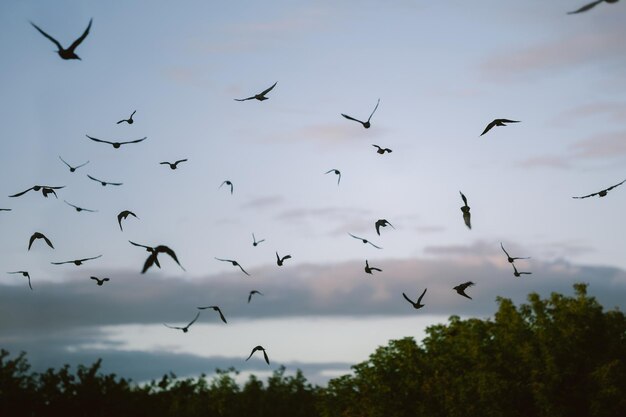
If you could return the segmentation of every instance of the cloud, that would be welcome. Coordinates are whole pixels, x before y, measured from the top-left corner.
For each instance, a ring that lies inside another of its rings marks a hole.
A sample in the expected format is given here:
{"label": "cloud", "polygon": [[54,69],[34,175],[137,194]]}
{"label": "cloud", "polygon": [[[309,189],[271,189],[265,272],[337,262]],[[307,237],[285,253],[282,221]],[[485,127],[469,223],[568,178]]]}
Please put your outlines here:
{"label": "cloud", "polygon": [[260,209],[265,209],[275,207],[279,205],[285,201],[284,197],[279,195],[274,195],[270,196],[266,196],[262,197],[254,198],[239,206],[243,209],[251,209],[255,210]]}
{"label": "cloud", "polygon": [[[363,140],[363,128],[347,121],[344,123],[322,123],[305,126],[280,133],[275,133],[265,138],[265,142],[294,142],[295,137],[298,141],[307,140],[321,143],[327,145],[331,144],[357,142]],[[385,129],[378,126],[369,130],[368,135],[371,140],[377,138],[386,133]]]}
{"label": "cloud", "polygon": [[552,120],[551,124],[558,126],[570,125],[579,119],[583,119],[602,116],[607,120],[617,123],[622,123],[626,121],[626,103],[620,102],[601,101],[578,106],[564,111],[559,114]]}

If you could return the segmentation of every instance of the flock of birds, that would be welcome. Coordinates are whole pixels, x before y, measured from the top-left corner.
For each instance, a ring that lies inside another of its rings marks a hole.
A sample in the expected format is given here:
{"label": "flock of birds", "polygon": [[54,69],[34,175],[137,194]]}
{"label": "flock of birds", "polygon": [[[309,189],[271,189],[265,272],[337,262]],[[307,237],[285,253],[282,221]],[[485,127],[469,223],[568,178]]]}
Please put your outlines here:
{"label": "flock of birds", "polygon": [[[137,243],[129,240],[130,244],[145,249],[149,254],[143,265],[141,272],[146,273],[153,265],[162,268],[157,255],[162,254],[168,255],[184,270],[174,250],[165,245],[151,246]],[[91,19],[84,33],[67,48],[63,48],[59,42],[32,22],[33,27],[58,47],[57,53],[64,60],[81,59],[74,50],[88,37],[94,19]],[[202,311],[211,310],[216,311],[224,324],[228,321],[218,305],[197,307],[198,311],[192,320],[184,326],[171,326],[164,323],[166,327],[187,333],[189,329],[198,319]],[[8,197],[12,198],[20,197],[31,191],[40,192],[46,198],[51,194],[58,198],[56,191],[65,188],[65,186],[36,185]],[[147,137],[134,140],[118,142],[105,140],[86,135],[86,137],[94,142],[108,144],[117,149],[124,145],[137,144],[145,141]],[[501,248],[512,267],[514,277],[529,275],[533,272],[518,271],[514,261],[530,259],[529,257],[512,257],[500,243]],[[521,121],[502,118],[497,118],[487,124],[480,136],[485,135],[495,127],[502,127]],[[380,104],[379,98],[368,118],[364,121],[346,114],[341,114],[345,119],[356,122],[366,129],[371,128],[371,120]],[[464,205],[460,207],[463,220],[468,229],[472,229],[470,208],[466,196],[459,192]],[[277,82],[261,92],[245,98],[233,99],[240,102],[251,100],[264,101],[269,99],[268,94],[277,86]],[[49,248],[54,249],[52,241],[41,232],[34,232],[27,243],[29,252],[35,241],[42,240]],[[616,184],[597,192],[572,198],[581,199],[597,196],[605,197],[609,191],[623,184],[626,179]],[[100,258],[102,255],[59,262],[50,262],[54,265],[72,264],[79,266],[86,262]],[[472,299],[466,292],[468,288],[474,286],[474,282],[468,281],[451,288],[461,296]],[[403,292],[403,297],[415,309],[420,309],[425,306],[422,301],[427,291],[426,287],[415,302]],[[599,0],[588,4],[568,14],[575,14],[587,11],[603,2],[615,3],[619,0]],[[117,214],[118,225],[123,233],[122,221],[131,216],[138,219],[137,215],[128,209]],[[377,235],[380,236],[380,229],[388,226],[396,229],[387,219],[378,219],[374,225]],[[264,347],[259,345],[253,348],[246,361],[250,359],[255,352],[262,351],[266,364],[270,364],[269,358]],[[246,275],[251,275],[235,260],[215,257],[217,261],[226,262],[238,268]],[[120,186],[124,183],[105,181],[87,174],[88,178],[105,186]],[[160,165],[166,165],[173,170],[178,169],[179,163],[188,162],[186,158],[174,162],[162,161]],[[68,168],[72,174],[90,161],[74,166],[71,165],[60,156],[58,157]],[[19,274],[28,279],[29,289],[33,289],[29,272],[24,270],[7,272],[10,274]],[[276,251],[276,262],[279,267],[283,266],[285,261],[293,257],[289,254],[281,257]],[[349,233],[351,237],[378,249],[383,248],[366,239]],[[79,212],[94,212],[98,211],[81,207],[64,200],[65,203]],[[380,268],[370,266],[369,261],[365,260],[365,273],[382,272]],[[393,152],[391,149],[372,144],[378,154],[382,155]],[[337,186],[340,185],[341,173],[339,169],[333,168],[324,173],[337,175]],[[116,124],[126,123],[132,126],[136,110],[126,119],[119,120]],[[229,180],[224,180],[219,187],[227,186],[233,195],[235,185]],[[111,279],[92,276],[97,285],[101,286]],[[254,295],[263,295],[259,290],[251,290],[246,301],[250,303]],[[253,232],[252,237],[254,248],[266,239],[257,240]],[[9,209],[0,207],[0,211],[12,211]]]}

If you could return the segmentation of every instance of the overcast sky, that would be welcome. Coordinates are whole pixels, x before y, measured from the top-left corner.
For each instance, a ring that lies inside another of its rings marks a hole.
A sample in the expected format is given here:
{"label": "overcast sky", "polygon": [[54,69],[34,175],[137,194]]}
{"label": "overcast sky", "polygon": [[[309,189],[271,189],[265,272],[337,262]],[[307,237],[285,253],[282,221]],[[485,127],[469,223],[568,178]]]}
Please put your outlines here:
{"label": "overcast sky", "polygon": [[[613,189],[606,198],[571,199],[601,190],[626,179],[626,24],[625,4],[602,4],[584,14],[566,15],[584,4],[585,0],[524,1],[289,1],[187,2],[137,1],[112,4],[93,1],[8,1],[0,3],[0,91],[0,207],[13,210],[0,213],[0,264],[5,271],[29,270],[34,291],[21,275],[5,275],[0,284],[0,345],[14,353],[24,349],[38,369],[69,363],[89,363],[102,356],[105,369],[142,381],[168,372],[191,376],[229,366],[261,374],[283,363],[319,383],[347,369],[393,337],[423,337],[425,326],[446,321],[450,315],[488,317],[495,312],[497,295],[523,302],[530,291],[572,293],[571,284],[584,281],[607,308],[625,307],[626,283],[624,248],[626,187]],[[84,31],[91,17],[94,21],[89,36],[75,51],[83,60],[63,61],[53,45],[29,24],[31,20],[66,47]],[[139,274],[148,253],[127,240],[153,246],[164,244],[174,249],[186,272],[165,255],[159,255],[162,268]],[[210,309],[185,334],[162,325],[184,325],[196,315],[196,305],[220,304],[229,322],[224,325]],[[531,256],[517,265],[533,274],[516,279],[500,247],[501,241],[513,256]],[[58,199],[31,192],[19,198],[7,197],[37,184],[59,186]],[[243,360],[258,343],[266,347],[273,365]],[[480,136],[488,122],[497,117],[522,121]],[[365,120],[380,99],[370,130],[341,117],[341,112]],[[402,297],[402,291],[415,298],[426,288],[425,308],[416,312]],[[115,141],[147,139],[118,149],[89,140],[85,135]],[[472,215],[472,231],[462,221],[460,190],[467,196]],[[277,82],[267,101],[233,101],[259,92]],[[457,295],[451,287],[472,279],[471,301]],[[28,252],[28,239],[37,230],[53,240],[54,250],[38,240]],[[80,267],[49,263],[103,255]],[[116,215],[131,209],[139,219],[129,217],[120,232]],[[251,274],[247,275],[214,257],[236,259]],[[373,222],[384,217],[394,225],[376,234]],[[366,260],[384,271],[367,276],[363,269]],[[188,158],[176,171],[158,163]],[[102,187],[86,174],[124,185]],[[91,161],[72,174],[58,156],[75,165]],[[293,256],[278,268],[274,252]],[[380,250],[349,237],[348,232],[372,241]],[[134,124],[115,124],[135,110]],[[101,288],[88,277],[111,277]],[[77,212],[63,200],[98,212]],[[372,143],[394,150],[379,156]],[[334,174],[323,174],[330,169],[342,170],[340,185]],[[234,192],[219,186],[224,180],[233,181]],[[264,292],[247,304],[249,290]],[[253,248],[252,233],[266,241]]]}

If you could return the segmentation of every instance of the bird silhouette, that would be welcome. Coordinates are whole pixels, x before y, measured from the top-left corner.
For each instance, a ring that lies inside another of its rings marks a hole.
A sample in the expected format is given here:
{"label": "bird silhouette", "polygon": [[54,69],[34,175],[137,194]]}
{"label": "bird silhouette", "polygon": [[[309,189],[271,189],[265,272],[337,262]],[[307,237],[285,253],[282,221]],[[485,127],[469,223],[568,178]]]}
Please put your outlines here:
{"label": "bird silhouette", "polygon": [[508,119],[496,119],[494,120],[488,124],[483,132],[480,136],[484,135],[485,134],[494,127],[497,126],[507,126],[506,123],[517,123],[521,121],[510,120]]}
{"label": "bird silhouette", "polygon": [[56,194],[53,190],[65,188],[65,186],[46,186],[36,185],[26,190],[13,195],[8,196],[11,198],[22,196],[32,190],[33,191],[39,191],[41,190],[43,195],[47,198],[47,195],[51,193],[55,195],[56,198]]}
{"label": "bird silhouette", "polygon": [[269,365],[270,363],[268,356],[265,349],[261,346],[260,345],[255,347],[254,347],[248,358],[245,360],[248,361],[255,352],[261,350],[259,351],[263,351],[264,358],[267,364]]}
{"label": "bird silhouette", "polygon": [[255,247],[259,244],[265,241],[265,239],[262,239],[258,241],[256,239],[254,233],[252,233],[253,241],[253,246]]}
{"label": "bird silhouette", "polygon": [[371,118],[377,109],[379,105],[380,101],[380,99],[378,99],[377,103],[374,109],[368,118],[365,122],[362,121],[345,114],[340,114],[345,118],[349,120],[355,121],[363,125],[363,127],[367,129],[370,128],[371,124],[370,122]]}
{"label": "bird silhouette", "polygon": [[291,255],[287,255],[281,258],[277,252],[276,251],[277,264],[278,266],[282,266],[284,261],[287,259],[293,258],[292,257]]}
{"label": "bird silhouette", "polygon": [[68,264],[72,263],[77,266],[81,266],[84,262],[91,260],[97,259],[101,257],[103,255],[99,255],[95,257],[85,258],[74,260],[59,262],[51,262],[51,264],[56,265]]}
{"label": "bird silhouette", "polygon": [[424,304],[421,304],[421,302],[427,290],[426,288],[415,303],[410,299],[408,297],[404,292],[402,294],[405,299],[411,304],[412,304],[415,309],[419,309],[425,306]]}
{"label": "bird silhouette", "polygon": [[623,181],[619,183],[600,191],[588,195],[576,197],[572,197],[572,198],[577,199],[582,199],[591,197],[597,195],[600,197],[604,197],[609,193],[607,192],[623,184],[626,180],[623,180]]}
{"label": "bird silhouette", "polygon": [[511,257],[508,252],[504,249],[502,242],[501,243],[501,247],[504,252],[507,256],[507,259],[509,263],[513,264],[515,260],[520,259],[530,259],[530,257]]}
{"label": "bird silhouette", "polygon": [[350,233],[348,233],[350,236],[356,239],[361,240],[363,244],[369,244],[378,249],[382,249],[382,248],[374,244],[366,239],[356,236]]}
{"label": "bird silhouette", "polygon": [[51,241],[43,234],[39,232],[35,232],[30,238],[29,241],[28,250],[30,250],[33,243],[36,239],[43,239],[50,248],[54,249],[54,247]]}
{"label": "bird silhouette", "polygon": [[123,210],[125,211],[121,211],[117,216],[118,223],[120,227],[120,230],[123,231],[122,222],[122,220],[126,220],[126,218],[130,215],[138,219],[138,218],[134,212],[127,210]]}
{"label": "bird silhouette", "polygon": [[370,267],[367,259],[365,262],[366,264],[364,269],[366,273],[371,274],[372,274],[372,271],[377,271],[382,272],[382,269],[374,267]]}
{"label": "bird silhouette", "polygon": [[226,180],[221,183],[221,185],[217,188],[221,188],[224,185],[226,185],[230,187],[230,192],[232,196],[234,188],[234,187],[232,182],[230,180]]}
{"label": "bird silhouette", "polygon": [[96,277],[92,276],[91,275],[91,279],[96,281],[98,286],[101,286],[106,282],[111,280],[108,278],[104,278],[100,279]]}
{"label": "bird silhouette", "polygon": [[78,212],[84,211],[89,212],[97,212],[97,210],[86,209],[81,207],[76,206],[70,203],[65,200],[64,201],[65,203],[72,207]]}
{"label": "bird silhouette", "polygon": [[522,275],[529,275],[533,273],[531,272],[518,272],[518,271],[515,266],[516,265],[512,263],[512,264],[514,271],[513,275],[517,277],[520,277]]}
{"label": "bird silhouette", "polygon": [[383,155],[381,154],[385,154],[385,152],[390,153],[392,152],[392,150],[388,148],[382,148],[378,145],[374,144],[372,144],[372,146],[378,148],[377,153]]}
{"label": "bird silhouette", "polygon": [[2,208],[0,208],[0,211],[12,211],[12,209]]}
{"label": "bird silhouette", "polygon": [[453,288],[458,294],[467,298],[472,299],[472,298],[465,293],[465,290],[469,287],[475,285],[473,282],[469,281],[454,287]]}
{"label": "bird silhouette", "polygon": [[328,174],[332,172],[338,176],[337,185],[339,185],[341,178],[341,172],[339,170],[335,169],[332,169],[324,173],[327,174]]}
{"label": "bird silhouette", "polygon": [[103,186],[109,185],[120,186],[124,184],[122,183],[109,182],[97,179],[93,177],[88,174],[87,176],[92,180],[98,182]]}
{"label": "bird silhouette", "polygon": [[46,199],[48,196],[48,194],[53,194],[58,200],[58,197],[56,193],[53,188],[51,188],[45,187],[41,189],[42,193],[42,194]]}
{"label": "bird silhouette", "polygon": [[109,144],[113,146],[113,148],[117,149],[121,147],[122,145],[138,143],[143,141],[147,139],[147,137],[146,137],[139,139],[130,141],[118,142],[114,142],[103,140],[87,135],[85,136],[87,137],[93,141],[103,143]]}
{"label": "bird silhouette", "polygon": [[160,162],[160,164],[165,165],[169,165],[170,169],[174,170],[177,169],[177,165],[182,162],[186,162],[188,160],[186,159],[180,159],[182,160],[178,160],[173,163],[168,162],[164,161],[165,162]]}
{"label": "bird silhouette", "polygon": [[218,312],[221,319],[224,323],[227,323],[227,321],[222,312],[219,306],[207,306],[205,307],[196,307],[200,310],[211,309]]}
{"label": "bird silhouette", "polygon": [[251,300],[253,295],[256,294],[263,295],[260,291],[256,290],[253,290],[249,292],[248,298],[248,302],[249,304]]}
{"label": "bird silhouette", "polygon": [[223,259],[215,257],[215,259],[220,261],[229,262],[234,266],[236,266],[240,268],[242,272],[249,276],[250,274],[246,272],[243,268],[237,261],[228,259]]}
{"label": "bird silhouette", "polygon": [[33,290],[31,283],[31,278],[28,271],[15,271],[13,272],[6,272],[9,274],[20,274],[28,278],[28,284],[30,289]]}
{"label": "bird silhouette", "polygon": [[132,113],[128,119],[123,119],[117,122],[116,124],[120,124],[124,122],[128,123],[129,124],[133,124],[134,122],[133,117],[136,112],[136,110],[132,112]]}
{"label": "bird silhouette", "polygon": [[80,165],[74,167],[72,166],[64,160],[63,159],[60,155],[59,158],[69,169],[71,173],[75,172],[78,168],[79,168],[89,163],[89,161],[86,162]]}
{"label": "bird silhouette", "polygon": [[578,9],[574,11],[566,13],[568,14],[568,15],[581,13],[587,11],[604,2],[609,3],[615,3],[619,1],[617,0],[597,0],[585,5]]}
{"label": "bird silhouette", "polygon": [[[139,244],[129,240],[129,244],[130,243],[135,246],[145,248],[148,253],[152,254],[155,252],[155,248],[150,246]],[[160,268],[160,264],[158,260],[155,256],[154,263],[158,268]]]}
{"label": "bird silhouette", "polygon": [[269,99],[268,97],[265,97],[265,95],[272,91],[275,86],[276,86],[277,82],[276,81],[273,85],[262,92],[258,94],[246,98],[240,99],[233,99],[236,101],[245,101],[255,99],[261,101],[263,101]]}
{"label": "bird silhouette", "polygon": [[[158,264],[157,258],[159,253],[165,253],[171,257],[180,267],[184,271],[186,271],[184,267],[180,263],[174,251],[168,247],[164,245],[160,245],[152,248],[149,255],[144,264],[143,268],[141,272],[142,274],[146,272],[153,264]],[[160,265],[156,265],[159,267],[160,269]]]}
{"label": "bird silhouette", "polygon": [[172,329],[178,329],[183,331],[183,333],[187,333],[189,329],[190,326],[195,323],[195,322],[198,318],[200,316],[200,312],[198,312],[193,320],[185,326],[183,327],[170,326],[164,323],[165,326]]}
{"label": "bird silhouette", "polygon": [[30,22],[32,26],[40,32],[44,36],[51,41],[57,46],[58,50],[56,51],[61,58],[65,60],[75,59],[82,60],[79,56],[75,54],[75,50],[83,41],[89,33],[92,23],[93,19],[91,19],[86,29],[82,35],[77,39],[65,50],[60,43],[55,39],[49,35],[36,25],[32,22]]}
{"label": "bird silhouette", "polygon": [[470,229],[471,229],[471,219],[470,208],[468,205],[467,200],[465,196],[461,191],[460,193],[461,197],[465,205],[460,208],[463,213],[463,219],[466,226]]}
{"label": "bird silhouette", "polygon": [[389,226],[395,229],[395,227],[389,222],[385,219],[380,219],[375,222],[375,226],[377,234],[380,236],[380,227],[384,227]]}

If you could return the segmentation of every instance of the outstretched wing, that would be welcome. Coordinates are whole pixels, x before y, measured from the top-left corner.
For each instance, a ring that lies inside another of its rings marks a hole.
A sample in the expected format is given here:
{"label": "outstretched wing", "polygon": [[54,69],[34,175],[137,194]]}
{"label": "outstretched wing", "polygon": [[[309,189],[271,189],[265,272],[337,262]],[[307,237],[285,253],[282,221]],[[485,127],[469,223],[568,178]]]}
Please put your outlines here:
{"label": "outstretched wing", "polygon": [[92,24],[93,18],[92,18],[83,34],[71,44],[71,46],[67,49],[72,51],[82,43],[82,41],[86,38],[89,33]]}
{"label": "outstretched wing", "polygon": [[155,251],[148,256],[148,257],[145,262],[141,272],[142,274],[146,272],[155,262],[157,258],[158,253]]}
{"label": "outstretched wing", "polygon": [[63,48],[59,42],[55,39],[49,35],[36,25],[32,22],[30,22],[32,26],[40,32],[40,33],[51,41],[58,47],[59,51],[62,50],[63,50]]}
{"label": "outstretched wing", "polygon": [[566,13],[569,14],[575,14],[587,11],[591,9],[597,5],[603,2],[605,0],[598,0],[583,6],[577,10],[570,12]]}
{"label": "outstretched wing", "polygon": [[218,307],[217,306],[217,310],[222,321],[226,324],[227,324],[227,321],[220,308]]}
{"label": "outstretched wing", "polygon": [[12,195],[8,196],[11,198],[14,197],[18,197],[25,194],[26,193],[32,190],[34,188],[32,187],[22,192]]}
{"label": "outstretched wing", "polygon": [[178,160],[173,164],[176,165],[182,162],[185,162],[189,159],[181,159],[183,160]]}
{"label": "outstretched wing", "polygon": [[98,256],[87,258],[80,259],[81,262],[97,259],[101,257],[102,257],[102,255],[98,255]]}
{"label": "outstretched wing", "polygon": [[264,358],[267,364],[270,365],[269,357],[268,356],[265,350],[263,350],[263,352]]}
{"label": "outstretched wing", "polygon": [[92,137],[88,135],[85,136],[87,137],[93,141],[98,142],[105,143],[113,145],[113,142],[108,141],[99,139],[94,137]]}
{"label": "outstretched wing", "polygon": [[418,299],[417,303],[420,304],[421,304],[421,300],[422,300],[427,290],[428,289],[425,289]]}
{"label": "outstretched wing", "polygon": [[578,199],[583,199],[591,197],[599,194],[601,192],[596,192],[588,195],[583,196],[579,196],[573,197],[571,198]]}
{"label": "outstretched wing", "polygon": [[247,98],[241,99],[233,99],[236,101],[244,101],[251,100],[255,98],[255,96],[252,96]]}
{"label": "outstretched wing", "polygon": [[460,194],[465,205],[466,206],[468,206],[467,200],[465,196],[461,191]]}
{"label": "outstretched wing", "polygon": [[42,234],[42,237],[44,240],[48,245],[50,247],[53,249],[54,249],[54,247],[52,243],[46,236]]}
{"label": "outstretched wing", "polygon": [[361,124],[365,123],[361,121],[348,115],[342,113],[341,115],[345,118],[349,120],[355,121],[361,123]]}
{"label": "outstretched wing", "polygon": [[509,259],[510,257],[510,256],[506,250],[504,248],[502,242],[501,243],[501,247],[504,252],[507,256]]}
{"label": "outstretched wing", "polygon": [[382,249],[383,248],[376,245],[369,241],[368,242],[369,244],[378,249]]}
{"label": "outstretched wing", "polygon": [[243,272],[247,275],[249,276],[250,274],[246,272],[242,266],[241,265],[237,263],[237,264],[242,271]]}
{"label": "outstretched wing", "polygon": [[416,304],[410,299],[409,299],[407,295],[403,292],[402,294],[403,296],[409,303],[414,304]]}
{"label": "outstretched wing", "polygon": [[378,99],[377,103],[374,109],[368,118],[367,122],[368,121],[369,122],[371,118],[376,111],[379,105],[380,101],[380,99]]}
{"label": "outstretched wing", "polygon": [[495,126],[497,122],[495,119],[494,121],[490,122],[486,127],[480,136],[481,136],[485,134]]}
{"label": "outstretched wing", "polygon": [[194,323],[196,322],[200,315],[200,312],[198,312],[195,317],[186,327],[189,327]]}
{"label": "outstretched wing", "polygon": [[138,143],[143,141],[148,138],[146,137],[140,139],[131,141],[120,142],[120,145],[125,144],[127,144]]}
{"label": "outstretched wing", "polygon": [[621,185],[625,182],[626,182],[626,180],[623,181],[606,189],[605,191],[609,191]]}
{"label": "outstretched wing", "polygon": [[184,270],[186,269],[180,264],[180,263],[174,251],[168,247],[166,246],[160,246],[158,247],[157,248],[157,252],[164,252],[174,259],[177,264]]}
{"label": "outstretched wing", "polygon": [[270,92],[277,84],[277,82],[275,82],[272,86],[268,88],[259,94],[261,96],[263,96]]}

